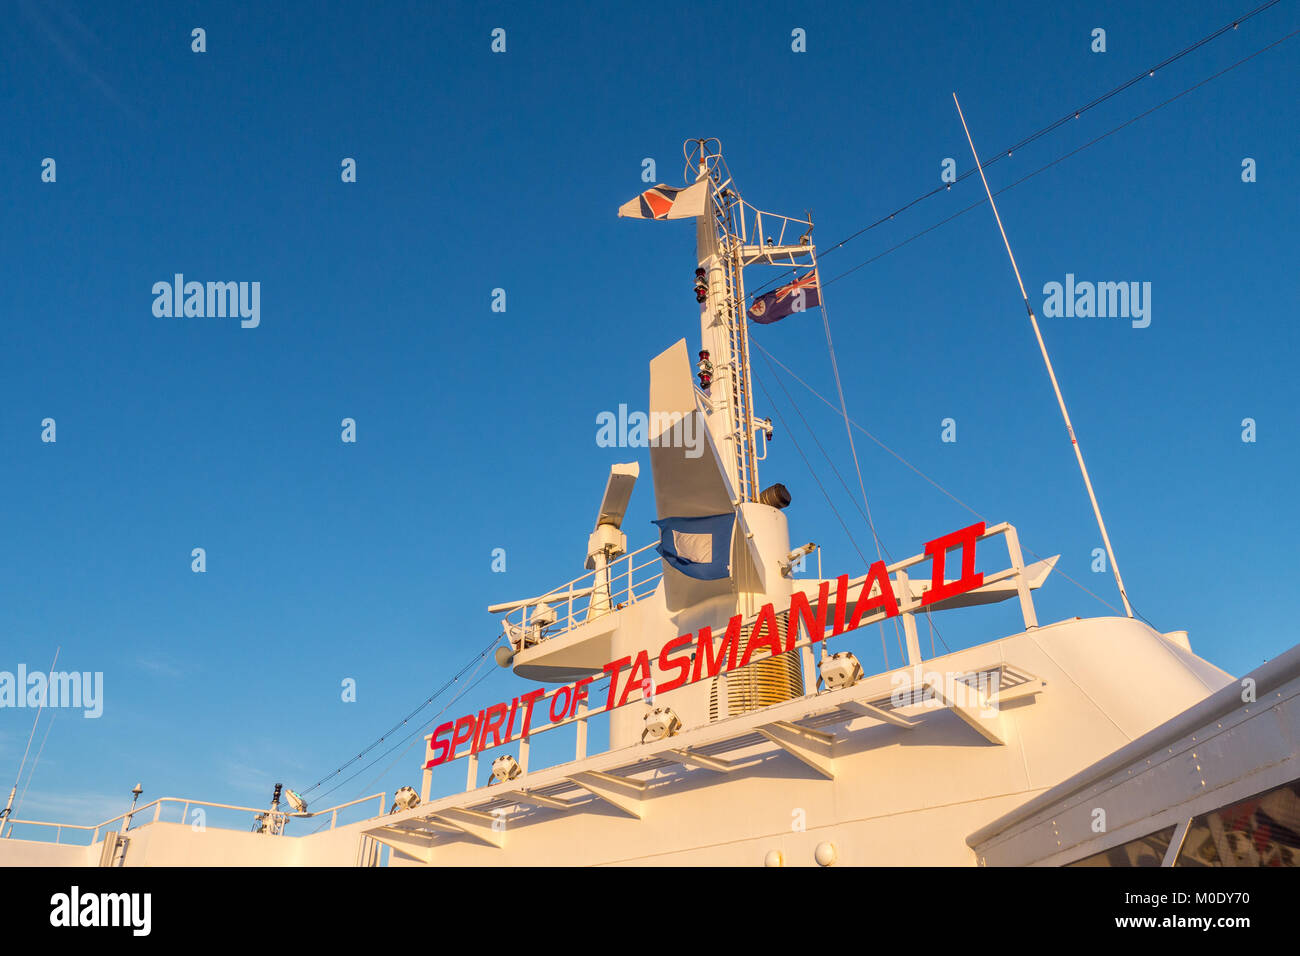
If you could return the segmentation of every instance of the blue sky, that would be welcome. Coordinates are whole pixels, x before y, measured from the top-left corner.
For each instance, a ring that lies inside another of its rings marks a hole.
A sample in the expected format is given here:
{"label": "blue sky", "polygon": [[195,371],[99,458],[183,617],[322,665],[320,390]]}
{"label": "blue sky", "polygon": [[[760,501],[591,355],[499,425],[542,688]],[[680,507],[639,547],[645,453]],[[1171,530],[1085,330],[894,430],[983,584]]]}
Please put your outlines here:
{"label": "blue sky", "polygon": [[[649,359],[681,337],[698,348],[691,225],[617,220],[616,207],[640,191],[642,159],[655,158],[659,181],[680,185],[682,139],[718,136],[745,199],[772,212],[812,212],[823,249],[936,185],[944,158],[971,165],[950,94],[955,89],[986,158],[1246,12],[1252,3],[744,4],[585,5],[566,12],[531,4],[136,4],[131,11],[24,0],[5,11],[0,98],[6,317],[0,371],[0,483],[7,509],[0,559],[0,670],[62,668],[105,673],[104,716],[58,712],[19,815],[92,823],[125,809],[131,790],[262,806],[275,780],[303,791],[383,733],[484,647],[498,627],[487,604],[540,593],[577,575],[608,465],[639,457],[644,475],[625,526],[634,547],[652,541],[652,497],[645,451],[597,447],[596,414],[646,404]],[[1239,674],[1294,644],[1289,536],[1294,530],[1297,177],[1297,36],[1002,195],[999,206],[1037,311],[1048,281],[1150,281],[1152,325],[1137,330],[1125,319],[1041,319],[1135,607],[1161,630],[1188,629],[1197,653]],[[1115,605],[1113,580],[1090,569],[1098,533],[993,219],[982,206],[825,288],[850,415],[991,521],[1013,521],[1027,546]],[[989,169],[996,190],[1296,29],[1300,10],[1287,0]],[[894,558],[974,519],[860,435],[858,453],[878,530]],[[794,434],[778,434],[761,476],[791,488],[791,539],[822,544],[827,574],[862,572],[861,561],[788,438],[820,457],[760,356],[755,368]],[[195,280],[261,282],[261,323],[153,316],[151,286],[180,272]],[[824,282],[978,200],[980,182],[972,177],[823,258]],[[812,314],[754,330],[753,339],[829,398],[835,391],[822,326]],[[391,754],[319,805],[419,781],[420,747]],[[786,377],[781,378],[852,486],[853,467],[840,418]],[[1041,621],[1112,612],[1058,574],[1037,595]],[[938,622],[950,646],[1016,631],[1013,607]],[[0,709],[0,781],[8,791],[31,729],[31,711]],[[486,678],[446,713],[476,711],[527,686],[489,662]],[[825,486],[864,551],[869,540],[852,500],[829,474]],[[873,670],[885,665],[874,633],[854,645]],[[342,158],[357,159],[357,183],[340,182]],[[493,27],[507,29],[506,53],[489,51]],[[358,442],[340,442],[342,418],[356,419]],[[191,52],[192,28],[206,29],[207,53]],[[207,572],[191,573],[192,548],[206,549]],[[490,311],[492,289],[507,290],[507,312]],[[56,159],[57,182],[41,182],[42,158]],[[56,419],[57,443],[41,442],[42,419]],[[1090,51],[1093,28],[1107,30],[1107,52]],[[957,420],[958,442],[939,441],[946,417]],[[792,29],[806,30],[807,53],[791,52]],[[489,569],[496,547],[507,549],[507,573]],[[1242,442],[1242,419],[1257,421],[1257,442]],[[351,677],[359,699],[343,703],[339,683]],[[1257,182],[1241,182],[1245,157],[1256,160]]]}

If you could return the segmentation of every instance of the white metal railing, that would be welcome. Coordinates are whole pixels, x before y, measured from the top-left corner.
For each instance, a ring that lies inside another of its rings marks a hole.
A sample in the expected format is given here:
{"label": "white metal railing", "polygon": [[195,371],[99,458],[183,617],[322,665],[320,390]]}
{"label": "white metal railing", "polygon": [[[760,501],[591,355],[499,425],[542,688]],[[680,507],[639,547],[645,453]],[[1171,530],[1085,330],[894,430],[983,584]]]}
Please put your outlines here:
{"label": "white metal railing", "polygon": [[813,248],[811,244],[812,223],[808,220],[760,211],[742,200],[738,204],[736,219],[740,226],[739,237],[742,247],[738,251],[742,265],[747,266],[758,263],[775,266],[810,266]]}
{"label": "white metal railing", "polygon": [[[1016,529],[1004,522],[987,528],[976,540],[981,541],[1002,535],[1007,548],[1010,567],[1000,571],[983,574],[981,587],[1009,580],[1014,581],[1026,630],[1037,627],[1037,618]],[[897,606],[907,640],[907,666],[915,666],[923,661],[915,618],[916,614],[927,613],[919,598],[912,597],[907,569],[931,560],[932,555],[921,553],[886,566],[890,577],[899,584]],[[527,774],[531,738],[539,734],[576,724],[578,729],[574,760],[587,758],[587,726],[590,719],[619,708],[642,702],[640,690],[634,690],[625,703],[592,707],[583,702],[570,717],[537,726],[513,739],[519,743],[518,763],[523,774]],[[862,616],[858,628],[834,634],[832,622],[828,622],[826,632],[815,640],[800,626],[801,637],[786,653],[799,653],[803,662],[805,698],[817,696],[813,673],[816,665],[811,649],[814,644],[857,632],[888,617],[885,609],[876,609]],[[454,753],[436,766],[446,767],[456,760],[467,760],[466,792],[477,789],[478,755],[471,744],[459,754]],[[564,684],[537,698],[533,712],[549,714],[552,700],[559,693],[571,694],[571,685]],[[423,770],[421,799],[428,803],[433,769]],[[849,580],[849,590],[864,585],[867,578],[866,574]],[[425,734],[425,763],[431,756],[431,734]],[[600,700],[599,690],[606,685],[592,684],[592,697]],[[652,547],[628,554],[630,559]]]}
{"label": "white metal railing", "polygon": [[[527,635],[526,640],[529,645],[559,636],[579,625],[644,599],[654,592],[663,574],[656,542],[612,560],[604,570],[594,570],[548,591],[547,595],[552,601],[542,599],[508,613],[504,618],[510,626],[507,631]],[[534,619],[543,603],[556,615],[554,623],[536,626]],[[597,606],[592,606],[592,598],[598,598]],[[607,609],[604,592],[608,588]]]}
{"label": "white metal railing", "polygon": [[[55,844],[61,844],[62,831],[68,830],[84,832],[91,831],[90,846],[99,843],[101,834],[111,832],[112,825],[122,821],[124,831],[132,826],[134,819],[153,807],[152,818],[142,824],[134,824],[138,828],[161,821],[164,803],[182,804],[181,822],[185,822],[191,807],[197,807],[262,814],[269,812],[267,807],[257,808],[181,798],[163,797],[130,811],[125,812],[96,825],[82,825],[12,818],[5,821],[5,832],[0,833],[1,838],[12,838],[15,825],[55,829]],[[330,813],[330,829],[337,827],[339,811],[370,801],[378,799],[378,815],[384,815],[386,792],[381,792],[319,811],[288,815],[288,819],[308,819]]]}

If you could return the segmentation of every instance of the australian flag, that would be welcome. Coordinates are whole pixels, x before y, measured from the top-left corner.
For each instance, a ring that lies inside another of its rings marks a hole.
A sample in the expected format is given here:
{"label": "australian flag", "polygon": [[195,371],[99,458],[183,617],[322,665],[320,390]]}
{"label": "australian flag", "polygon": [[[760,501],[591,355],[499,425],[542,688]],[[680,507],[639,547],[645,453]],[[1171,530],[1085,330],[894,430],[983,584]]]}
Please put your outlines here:
{"label": "australian flag", "polygon": [[820,306],[820,288],[816,269],[790,283],[755,299],[748,311],[749,319],[761,324],[770,324],[797,312]]}
{"label": "australian flag", "polygon": [[734,511],[714,516],[665,518],[653,522],[661,529],[661,541],[657,549],[664,561],[686,576],[700,580],[717,580],[729,577],[732,534],[736,517]]}

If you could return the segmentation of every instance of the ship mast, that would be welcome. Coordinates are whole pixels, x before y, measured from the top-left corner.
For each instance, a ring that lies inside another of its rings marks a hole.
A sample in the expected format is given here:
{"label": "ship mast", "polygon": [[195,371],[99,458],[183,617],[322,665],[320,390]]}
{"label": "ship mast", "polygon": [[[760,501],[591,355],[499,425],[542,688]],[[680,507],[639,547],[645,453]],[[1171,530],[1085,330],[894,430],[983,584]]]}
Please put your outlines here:
{"label": "ship mast", "polygon": [[709,152],[713,141],[699,140],[687,142],[688,178],[693,164],[695,180],[708,179],[709,185],[705,214],[697,219],[697,256],[699,267],[704,269],[707,293],[700,312],[702,347],[712,365],[712,381],[706,393],[714,410],[708,421],[735,497],[732,504],[756,500],[757,468],[752,434],[752,391],[744,313],[743,271],[736,261],[737,242],[728,199],[734,195],[720,152]]}
{"label": "ship mast", "polygon": [[[716,139],[698,139],[685,141],[686,181],[709,181],[705,214],[697,219],[697,260],[704,273],[706,294],[700,306],[701,342],[711,367],[712,381],[704,395],[712,411],[707,420],[733,491],[735,505],[759,500],[757,432],[771,428],[769,423],[755,418],[746,314],[744,266],[757,263],[781,266],[812,264],[811,222],[763,213],[746,204],[737,191]],[[779,232],[780,240],[774,242],[764,233],[765,217],[768,230]],[[802,232],[798,242],[786,245],[787,233]]]}

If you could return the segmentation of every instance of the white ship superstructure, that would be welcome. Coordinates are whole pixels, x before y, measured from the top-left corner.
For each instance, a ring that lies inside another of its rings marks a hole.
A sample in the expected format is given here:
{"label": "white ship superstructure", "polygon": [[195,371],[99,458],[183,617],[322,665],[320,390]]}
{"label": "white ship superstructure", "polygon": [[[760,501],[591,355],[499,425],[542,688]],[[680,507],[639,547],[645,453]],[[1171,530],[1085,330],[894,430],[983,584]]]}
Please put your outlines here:
{"label": "white ship superstructure", "polygon": [[[53,838],[29,838],[54,824],[8,820],[0,862],[70,865],[712,865],[944,865],[1070,863],[1137,842],[1131,861],[1177,861],[1188,834],[1211,834],[1192,848],[1203,862],[1237,860],[1231,826],[1194,823],[1228,803],[1271,792],[1274,818],[1295,820],[1299,718],[1292,700],[1300,685],[1300,658],[1295,650],[1260,669],[1256,698],[1234,707],[1239,682],[1192,651],[1186,632],[1160,633],[1131,615],[1039,622],[1033,592],[1049,580],[1056,558],[1026,563],[1014,525],[980,522],[917,545],[909,557],[823,578],[812,530],[800,528],[792,541],[786,488],[758,481],[773,425],[756,414],[749,363],[747,269],[774,265],[800,273],[779,306],[804,312],[820,305],[812,220],[761,213],[742,198],[715,141],[687,141],[687,187],[657,187],[624,208],[639,218],[695,218],[699,343],[674,342],[650,361],[649,460],[660,540],[631,551],[621,524],[641,473],[637,463],[614,464],[587,540],[585,572],[538,595],[492,606],[505,619],[498,661],[522,680],[519,694],[430,728],[417,789],[368,798],[377,815],[344,824],[359,808],[264,810],[259,833],[164,820],[177,806],[220,806],[167,798],[93,829],[61,826]],[[1005,601],[1019,606],[1020,630],[945,654],[924,655],[917,617]],[[867,675],[842,638],[891,617],[902,630],[905,664]],[[532,754],[534,741],[561,732],[575,739],[572,757],[546,766]],[[1113,828],[1095,829],[1097,801],[1112,789],[1126,793],[1111,811]],[[308,836],[289,836],[285,825],[312,818],[331,825]],[[1291,836],[1282,834],[1271,860],[1296,862]],[[606,720],[608,747],[590,747],[589,728]],[[1219,733],[1234,735],[1232,748],[1206,746]],[[1147,784],[1124,789],[1123,772]]]}

